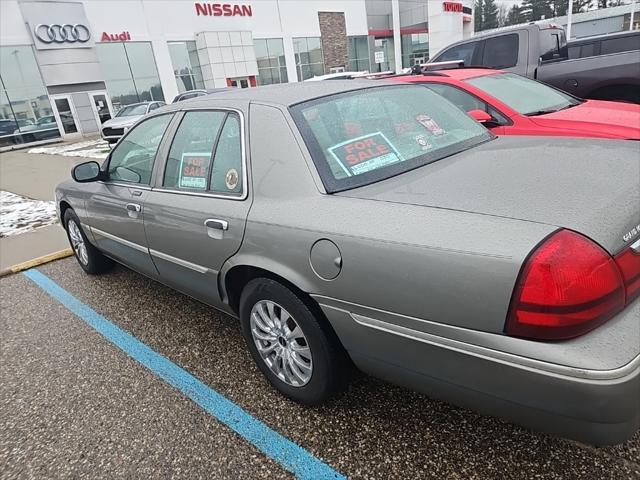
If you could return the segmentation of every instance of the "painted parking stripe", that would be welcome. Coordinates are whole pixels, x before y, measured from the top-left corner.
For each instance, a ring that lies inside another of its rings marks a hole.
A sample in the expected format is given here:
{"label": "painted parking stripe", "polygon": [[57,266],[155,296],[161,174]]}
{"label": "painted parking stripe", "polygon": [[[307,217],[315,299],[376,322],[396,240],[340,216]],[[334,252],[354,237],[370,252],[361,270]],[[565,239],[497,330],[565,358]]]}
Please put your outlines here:
{"label": "painted parking stripe", "polygon": [[297,477],[304,480],[341,479],[346,478],[306,450],[278,433],[174,363],[114,324],[69,293],[48,277],[35,268],[22,273],[28,278],[112,343],[134,359],[196,403],[214,417],[237,433],[243,438]]}

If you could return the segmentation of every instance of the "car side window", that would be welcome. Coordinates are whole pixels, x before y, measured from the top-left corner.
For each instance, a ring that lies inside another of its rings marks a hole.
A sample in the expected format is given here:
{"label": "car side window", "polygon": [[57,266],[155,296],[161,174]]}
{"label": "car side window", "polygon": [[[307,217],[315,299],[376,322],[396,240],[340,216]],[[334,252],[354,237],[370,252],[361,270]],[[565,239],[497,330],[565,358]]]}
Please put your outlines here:
{"label": "car side window", "polygon": [[167,160],[163,183],[164,187],[175,189],[206,190],[215,146],[218,140],[221,128],[228,113],[223,111],[188,111],[183,117],[173,140]]}
{"label": "car side window", "polygon": [[635,35],[633,36],[627,36],[618,38],[610,39],[603,40],[601,44],[601,55],[631,51],[640,49],[640,35]]}
{"label": "car side window", "polygon": [[445,51],[435,59],[432,61],[439,62],[448,61],[463,60],[465,65],[472,65],[473,56],[479,42],[471,42],[455,46]]}
{"label": "car side window", "polygon": [[480,110],[487,111],[488,107],[487,103],[472,95],[458,88],[449,85],[432,83],[425,85],[429,88],[444,97],[459,108],[465,112],[478,109]]}
{"label": "car side window", "polygon": [[154,161],[158,148],[167,127],[172,117],[172,113],[153,117],[143,121],[134,127],[117,145],[111,153],[108,168],[108,176],[109,180],[149,185]]}
{"label": "car side window", "polygon": [[425,85],[430,89],[441,95],[459,108],[465,112],[469,112],[473,110],[481,110],[487,112],[495,122],[501,125],[510,123],[505,117],[483,100],[461,89],[454,86],[443,84],[431,83]]}
{"label": "car side window", "polygon": [[230,113],[227,117],[223,128],[221,132],[214,157],[210,180],[210,190],[215,193],[229,195],[238,195],[242,193],[243,186],[242,183],[242,157],[241,128],[239,116],[234,113]]}
{"label": "car side window", "polygon": [[482,65],[494,68],[507,68],[514,67],[517,63],[518,58],[519,40],[518,34],[511,34],[507,35],[502,35],[498,37],[489,38],[486,40],[483,54]]}

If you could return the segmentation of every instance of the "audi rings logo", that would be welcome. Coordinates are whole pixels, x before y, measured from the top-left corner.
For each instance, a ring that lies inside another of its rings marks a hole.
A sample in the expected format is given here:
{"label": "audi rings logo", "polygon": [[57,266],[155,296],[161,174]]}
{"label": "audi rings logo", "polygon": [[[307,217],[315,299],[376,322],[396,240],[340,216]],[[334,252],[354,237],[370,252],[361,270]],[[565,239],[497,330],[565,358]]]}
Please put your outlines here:
{"label": "audi rings logo", "polygon": [[49,25],[39,24],[34,28],[34,33],[37,39],[46,44],[59,43],[57,44],[68,43],[85,43],[90,39],[91,35],[89,29],[85,25],[79,24],[53,24]]}

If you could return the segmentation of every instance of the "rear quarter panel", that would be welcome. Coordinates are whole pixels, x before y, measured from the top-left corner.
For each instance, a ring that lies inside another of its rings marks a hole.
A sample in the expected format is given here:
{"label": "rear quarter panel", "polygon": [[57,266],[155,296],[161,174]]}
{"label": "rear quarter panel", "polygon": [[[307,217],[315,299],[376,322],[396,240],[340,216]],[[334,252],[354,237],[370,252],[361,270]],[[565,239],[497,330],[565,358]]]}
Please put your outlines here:
{"label": "rear quarter panel", "polygon": [[[548,225],[450,210],[323,194],[307,152],[285,113],[275,107],[252,105],[250,117],[252,177],[254,200],[248,219],[244,242],[240,250],[231,260],[226,270],[236,265],[255,265],[282,276],[309,294],[408,317],[405,321],[421,329],[420,320],[497,333],[502,332],[514,284],[523,261],[534,246],[556,228]],[[316,275],[310,263],[310,248],[320,239],[330,239],[340,249],[342,266],[340,274],[334,280],[325,280]]]}

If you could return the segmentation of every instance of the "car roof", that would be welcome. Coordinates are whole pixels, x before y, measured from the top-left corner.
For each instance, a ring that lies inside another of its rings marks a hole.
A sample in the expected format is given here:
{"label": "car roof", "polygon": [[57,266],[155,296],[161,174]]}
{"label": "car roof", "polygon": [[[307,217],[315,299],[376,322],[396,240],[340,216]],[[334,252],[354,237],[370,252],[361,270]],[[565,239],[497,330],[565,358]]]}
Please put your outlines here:
{"label": "car roof", "polygon": [[162,109],[163,111],[178,110],[191,106],[205,107],[209,104],[213,106],[218,106],[222,100],[266,103],[285,106],[290,106],[321,97],[366,88],[373,88],[385,86],[383,83],[370,80],[334,80],[325,82],[303,82],[272,85],[241,89],[237,88],[218,92],[214,95],[205,95],[184,102],[178,102]]}
{"label": "car roof", "polygon": [[502,74],[502,71],[498,70],[483,68],[461,68],[457,69],[442,69],[430,71],[426,71],[424,74],[410,75],[401,75],[393,77],[387,77],[387,79],[394,79],[399,82],[422,82],[432,80],[436,80],[440,78],[449,78],[460,81],[472,78],[489,75]]}

